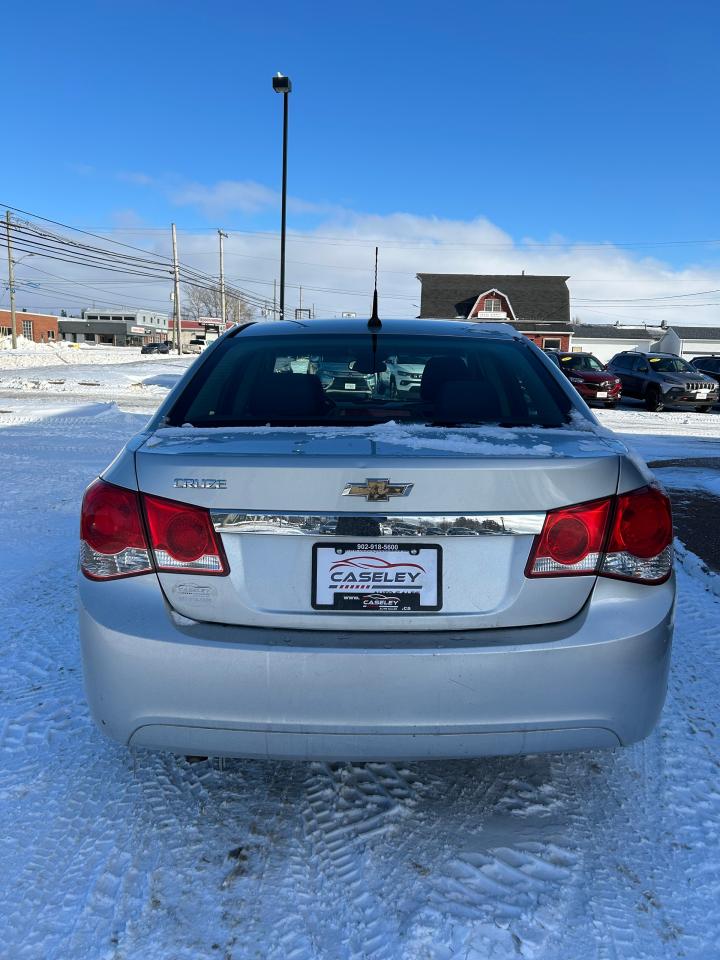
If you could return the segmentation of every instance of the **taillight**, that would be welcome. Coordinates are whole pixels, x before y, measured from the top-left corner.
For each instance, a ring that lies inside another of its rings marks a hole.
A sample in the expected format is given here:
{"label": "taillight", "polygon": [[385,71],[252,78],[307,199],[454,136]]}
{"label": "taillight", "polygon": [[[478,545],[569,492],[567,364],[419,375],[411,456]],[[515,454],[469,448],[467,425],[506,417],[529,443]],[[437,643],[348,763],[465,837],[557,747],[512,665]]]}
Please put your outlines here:
{"label": "taillight", "polygon": [[536,539],[526,567],[526,576],[531,578],[595,574],[650,584],[662,583],[670,576],[673,556],[672,547],[673,531],[670,501],[660,489],[649,486],[614,497],[549,511],[540,534]]}
{"label": "taillight", "polygon": [[605,576],[649,583],[662,583],[670,576],[673,556],[672,544],[673,536],[672,515],[670,501],[662,491],[650,486],[617,496],[612,526],[600,573]]}
{"label": "taillight", "polygon": [[165,572],[189,572],[208,575],[224,575],[229,571],[224,552],[213,528],[209,513],[206,509],[189,504],[165,499],[145,494],[143,500],[152,549],[157,570]]}
{"label": "taillight", "polygon": [[542,531],[536,540],[526,568],[526,576],[533,577],[568,575],[586,575],[598,572],[612,503],[611,497],[578,505],[549,511],[546,516]]}
{"label": "taillight", "polygon": [[80,561],[81,570],[90,579],[101,580],[132,576],[151,572],[153,568],[144,532],[138,493],[97,479],[86,491],[83,500],[81,515],[81,538]]}

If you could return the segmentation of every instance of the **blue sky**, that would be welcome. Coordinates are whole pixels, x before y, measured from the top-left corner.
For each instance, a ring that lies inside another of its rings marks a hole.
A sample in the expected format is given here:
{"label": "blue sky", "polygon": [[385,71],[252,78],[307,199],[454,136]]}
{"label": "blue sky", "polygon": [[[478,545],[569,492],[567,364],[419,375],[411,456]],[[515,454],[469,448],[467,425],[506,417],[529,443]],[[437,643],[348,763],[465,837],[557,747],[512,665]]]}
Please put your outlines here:
{"label": "blue sky", "polygon": [[[14,149],[0,153],[0,201],[69,223],[93,227],[163,227],[175,219],[188,232],[219,225],[245,231],[276,230],[282,100],[272,92],[270,78],[278,69],[292,76],[290,150],[291,230],[337,235],[356,226],[357,216],[384,237],[384,218],[407,213],[408,239],[427,235],[416,227],[437,218],[451,227],[481,220],[503,232],[501,245],[525,241],[645,242],[625,250],[635,262],[649,255],[676,269],[718,270],[720,246],[680,242],[720,238],[720,203],[717,186],[720,7],[712,2],[493,2],[335,3],[126,2],[40,2],[4,8],[3,75],[14,78],[4,134],[11,130]],[[435,268],[425,255],[402,263],[409,271]],[[315,243],[312,260],[321,265],[330,250]]]}

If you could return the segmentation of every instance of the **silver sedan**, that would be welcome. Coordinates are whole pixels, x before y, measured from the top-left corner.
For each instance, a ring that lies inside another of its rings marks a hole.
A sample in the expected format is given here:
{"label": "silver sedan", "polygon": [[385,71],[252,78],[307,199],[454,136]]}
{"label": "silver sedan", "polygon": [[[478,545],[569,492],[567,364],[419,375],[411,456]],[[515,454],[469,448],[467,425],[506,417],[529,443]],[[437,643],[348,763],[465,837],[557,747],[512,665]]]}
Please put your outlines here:
{"label": "silver sedan", "polygon": [[[599,424],[568,382],[532,343],[504,325],[450,321],[385,321],[379,329],[359,320],[250,323],[233,329],[205,350],[148,425],[86,490],[82,513],[80,559],[80,629],[88,700],[100,730],[124,744],[197,755],[361,760],[477,756],[625,745],[650,734],[665,698],[673,622],[672,520],[668,500],[645,466]],[[410,354],[423,369],[417,391],[392,396],[379,388],[389,361]],[[342,364],[365,378],[371,390],[328,393],[313,364]]]}

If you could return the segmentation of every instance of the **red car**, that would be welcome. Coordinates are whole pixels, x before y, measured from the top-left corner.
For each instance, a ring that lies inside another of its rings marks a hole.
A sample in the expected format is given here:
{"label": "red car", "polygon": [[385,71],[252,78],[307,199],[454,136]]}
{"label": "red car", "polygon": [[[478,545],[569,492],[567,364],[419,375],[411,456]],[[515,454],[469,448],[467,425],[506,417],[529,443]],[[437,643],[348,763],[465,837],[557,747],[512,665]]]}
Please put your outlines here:
{"label": "red car", "polygon": [[550,350],[546,352],[549,357],[563,372],[588,404],[602,404],[613,408],[622,397],[622,381],[593,355],[589,353],[577,352],[568,353]]}

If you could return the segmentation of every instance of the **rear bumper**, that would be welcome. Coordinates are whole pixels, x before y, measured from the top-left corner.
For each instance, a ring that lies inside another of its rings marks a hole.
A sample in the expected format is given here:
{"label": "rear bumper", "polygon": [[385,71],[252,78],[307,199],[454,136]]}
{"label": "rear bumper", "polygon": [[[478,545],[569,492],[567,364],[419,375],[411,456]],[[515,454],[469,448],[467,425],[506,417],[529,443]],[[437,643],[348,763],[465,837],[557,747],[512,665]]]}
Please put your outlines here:
{"label": "rear bumper", "polygon": [[201,755],[347,760],[467,757],[618,746],[644,738],[653,728],[664,702],[673,626],[674,578],[656,588],[600,580],[582,612],[563,624],[511,630],[369,634],[228,627],[185,620],[170,613],[154,576],[98,583],[81,579],[80,629],[88,702],[100,729],[122,743]]}

